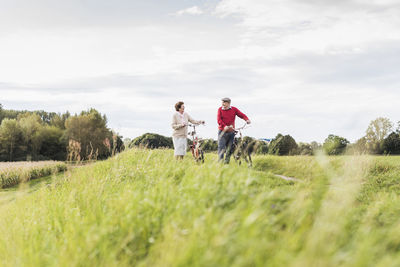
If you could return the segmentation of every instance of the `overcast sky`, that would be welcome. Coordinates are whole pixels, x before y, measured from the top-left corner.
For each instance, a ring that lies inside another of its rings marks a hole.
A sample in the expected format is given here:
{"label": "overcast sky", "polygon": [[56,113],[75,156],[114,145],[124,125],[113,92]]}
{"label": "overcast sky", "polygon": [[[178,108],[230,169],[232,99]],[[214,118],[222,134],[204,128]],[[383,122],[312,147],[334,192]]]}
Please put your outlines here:
{"label": "overcast sky", "polygon": [[200,136],[216,138],[216,112],[222,97],[232,97],[232,104],[249,116],[253,123],[246,133],[254,137],[274,137],[277,133],[290,134],[298,141],[322,141],[330,134],[339,135],[353,141],[363,136],[370,121],[380,116],[387,117],[394,122],[400,121],[400,2],[396,0],[338,0],[334,1],[302,0],[183,0],[179,1],[131,0],[0,0],[0,103],[7,109],[40,110],[75,113],[92,107],[107,115],[110,126],[125,137],[133,138],[149,131],[171,136],[170,125],[175,103],[180,100],[185,102],[187,111],[193,118],[206,120],[206,126],[199,130]]}

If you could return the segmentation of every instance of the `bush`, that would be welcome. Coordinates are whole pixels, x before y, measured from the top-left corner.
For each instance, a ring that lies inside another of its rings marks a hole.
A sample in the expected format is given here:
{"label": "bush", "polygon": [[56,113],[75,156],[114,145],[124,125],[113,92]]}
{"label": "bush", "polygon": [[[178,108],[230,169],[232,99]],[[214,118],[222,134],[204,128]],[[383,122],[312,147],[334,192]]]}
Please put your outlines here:
{"label": "bush", "polygon": [[172,139],[171,137],[166,137],[158,134],[150,133],[146,133],[132,140],[130,144],[129,143],[129,148],[138,147],[143,147],[151,149],[164,148],[173,148],[173,144]]}
{"label": "bush", "polygon": [[281,155],[292,155],[296,154],[296,149],[297,151],[298,146],[294,138],[289,135],[287,135],[283,136],[282,134],[278,134],[271,142],[269,146],[269,152],[270,154]]}

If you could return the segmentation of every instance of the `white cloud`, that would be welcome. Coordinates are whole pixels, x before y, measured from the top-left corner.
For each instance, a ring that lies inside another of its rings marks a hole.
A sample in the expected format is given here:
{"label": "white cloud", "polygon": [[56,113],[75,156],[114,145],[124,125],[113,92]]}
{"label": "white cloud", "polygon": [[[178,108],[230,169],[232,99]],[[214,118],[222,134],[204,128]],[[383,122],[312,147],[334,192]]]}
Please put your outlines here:
{"label": "white cloud", "polygon": [[[331,133],[341,135],[353,141],[363,135],[369,121],[379,116],[386,116],[395,121],[399,120],[400,108],[394,101],[399,98],[400,73],[397,60],[400,56],[399,14],[399,4],[390,0],[367,2],[359,0],[318,1],[314,0],[222,0],[216,7],[214,16],[179,16],[184,14],[201,15],[211,7],[198,5],[175,12],[183,7],[177,5],[150,11],[155,14],[137,22],[120,6],[113,16],[124,15],[117,24],[105,23],[113,20],[112,14],[103,21],[104,14],[98,10],[92,14],[93,21],[85,20],[81,26],[77,17],[70,25],[64,15],[54,26],[51,21],[60,14],[53,9],[45,9],[40,25],[53,25],[52,27],[24,27],[30,21],[22,21],[16,28],[0,35],[0,101],[7,108],[78,112],[91,106],[108,115],[110,125],[126,137],[133,137],[144,132],[156,132],[167,135],[171,132],[169,124],[175,101],[184,100],[191,116],[207,121],[207,126],[199,129],[204,137],[216,137],[216,112],[221,97],[230,96],[234,104],[247,114],[255,124],[246,133],[256,137],[273,137],[279,132],[293,135],[298,141],[321,141]],[[29,14],[34,7],[35,15],[40,14],[43,8],[34,6],[24,8],[24,14]],[[16,25],[17,21],[1,16],[2,25]],[[68,2],[69,7],[84,17],[85,13],[72,2]],[[138,13],[131,1],[126,1]],[[164,12],[164,17],[158,14]]]}
{"label": "white cloud", "polygon": [[188,8],[177,11],[175,14],[176,15],[180,16],[185,14],[192,15],[200,15],[204,13],[202,9],[197,6],[193,6],[193,7]]}
{"label": "white cloud", "polygon": [[331,3],[327,1],[269,0],[271,1],[257,0],[242,1],[238,0],[222,0],[216,7],[215,12],[216,16],[225,17],[232,16],[240,20],[240,24],[245,30],[242,36],[243,43],[249,43],[263,45],[269,48],[278,48],[294,53],[300,51],[314,51],[320,53],[326,53],[332,51],[336,53],[341,50],[345,52],[361,50],[373,42],[381,42],[387,40],[400,40],[400,35],[397,30],[400,25],[400,20],[397,15],[400,11],[400,5],[392,6],[393,1],[364,3],[360,1],[336,1]]}

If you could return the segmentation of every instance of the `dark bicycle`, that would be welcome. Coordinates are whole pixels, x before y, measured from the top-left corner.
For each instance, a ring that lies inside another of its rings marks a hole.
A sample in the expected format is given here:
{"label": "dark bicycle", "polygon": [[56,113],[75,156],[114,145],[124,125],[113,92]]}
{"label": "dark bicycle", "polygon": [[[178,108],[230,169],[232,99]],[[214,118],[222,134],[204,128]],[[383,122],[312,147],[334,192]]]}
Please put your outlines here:
{"label": "dark bicycle", "polygon": [[204,163],[204,152],[200,146],[201,146],[202,139],[197,136],[196,127],[197,125],[188,123],[190,124],[187,125],[193,129],[193,130],[188,133],[189,136],[191,136],[192,140],[191,139],[192,143],[190,146],[191,151],[194,159],[197,163],[198,162]]}
{"label": "dark bicycle", "polygon": [[252,167],[252,160],[251,155],[254,150],[254,142],[251,140],[243,137],[242,131],[251,126],[246,123],[241,127],[237,128],[236,127],[234,132],[235,136],[232,148],[233,150],[233,156],[236,162],[240,165],[241,165],[243,159],[245,160],[249,167]]}

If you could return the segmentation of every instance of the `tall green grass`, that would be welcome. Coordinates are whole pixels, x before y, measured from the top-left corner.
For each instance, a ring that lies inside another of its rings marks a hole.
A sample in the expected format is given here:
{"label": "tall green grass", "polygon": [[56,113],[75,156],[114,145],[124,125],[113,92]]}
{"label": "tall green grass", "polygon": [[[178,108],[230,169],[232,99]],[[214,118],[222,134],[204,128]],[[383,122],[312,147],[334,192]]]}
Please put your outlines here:
{"label": "tall green grass", "polygon": [[[400,158],[396,157],[293,157],[259,156],[254,159],[254,169],[232,163],[228,166],[217,164],[216,155],[208,154],[204,165],[196,164],[189,156],[178,162],[173,159],[173,152],[169,150],[134,150],[122,153],[109,160],[69,171],[51,184],[31,194],[17,197],[15,201],[0,205],[0,265],[5,266],[397,266],[400,261],[400,203],[398,178],[400,174]],[[273,174],[281,174],[297,178],[303,182],[284,181]]]}

